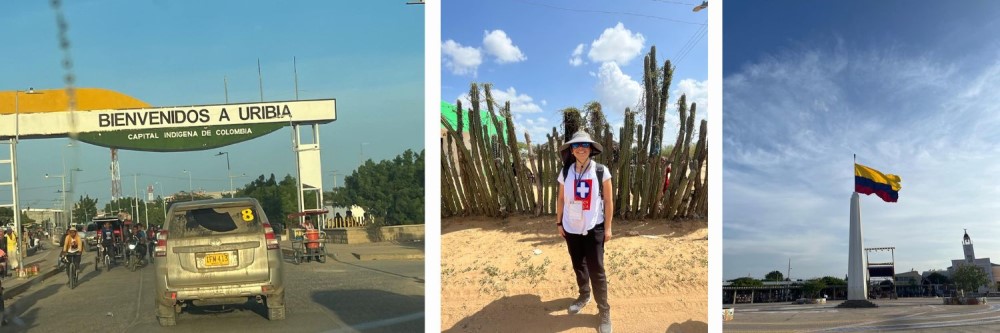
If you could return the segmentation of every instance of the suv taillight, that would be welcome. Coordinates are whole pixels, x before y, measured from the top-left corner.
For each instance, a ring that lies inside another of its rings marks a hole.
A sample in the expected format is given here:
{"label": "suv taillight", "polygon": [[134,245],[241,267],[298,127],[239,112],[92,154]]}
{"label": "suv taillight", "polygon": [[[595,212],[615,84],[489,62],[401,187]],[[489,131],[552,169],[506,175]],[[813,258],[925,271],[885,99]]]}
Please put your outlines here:
{"label": "suv taillight", "polygon": [[154,251],[154,257],[166,257],[166,243],[168,232],[167,230],[160,230],[156,237],[157,242]]}
{"label": "suv taillight", "polygon": [[275,236],[273,229],[269,223],[264,223],[263,226],[265,233],[266,245],[268,250],[279,249],[279,243]]}

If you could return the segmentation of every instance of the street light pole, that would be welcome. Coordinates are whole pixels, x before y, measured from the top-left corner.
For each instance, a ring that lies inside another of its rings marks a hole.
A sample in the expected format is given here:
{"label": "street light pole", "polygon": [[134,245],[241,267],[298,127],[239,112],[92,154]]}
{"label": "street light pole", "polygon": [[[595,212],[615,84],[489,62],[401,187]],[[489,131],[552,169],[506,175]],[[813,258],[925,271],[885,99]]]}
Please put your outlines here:
{"label": "street light pole", "polygon": [[[79,168],[69,169],[69,173],[71,188],[72,190],[73,178],[73,173],[79,171],[83,171],[83,170]],[[69,224],[66,226],[74,224],[73,223],[73,207],[71,204],[69,214]],[[63,195],[65,199],[65,192],[66,194],[65,187],[64,187],[63,191],[64,189]]]}
{"label": "street light pole", "polygon": [[[19,203],[17,161],[17,154],[16,149],[19,139],[19,95],[22,91],[15,89],[15,136],[11,143],[10,154],[12,179],[11,183],[12,189],[12,201],[15,226],[15,236],[20,237],[22,236],[21,225],[21,213]],[[22,237],[19,242],[16,255],[18,268],[21,269],[23,265],[23,253],[25,249],[25,243]],[[33,88],[29,88],[28,91],[24,91],[27,94],[35,94]]]}
{"label": "street light pole", "polygon": [[[44,178],[57,177],[61,179],[61,200],[62,198],[61,207],[64,215],[64,219],[65,219],[66,209],[66,198],[65,177],[65,173],[61,175],[53,175],[45,174]],[[63,227],[62,230],[66,230]]]}
{"label": "street light pole", "polygon": [[235,190],[233,189],[232,188],[233,179],[236,178],[245,177],[246,175],[247,174],[243,173],[239,175],[229,175],[229,177],[231,185],[231,197],[235,197]]}
{"label": "street light pole", "polygon": [[216,156],[220,156],[224,154],[226,156],[227,166],[227,175],[230,179],[230,193],[232,197],[233,191],[233,178],[231,174],[231,170],[229,158],[229,153],[227,152],[220,152],[215,155]]}
{"label": "street light pole", "polygon": [[165,198],[163,195],[162,186],[159,182],[155,182],[155,186],[156,184],[158,189],[162,207],[164,218],[164,224],[166,223],[167,211],[166,213],[165,202]]}
{"label": "street light pole", "polygon": [[337,187],[337,178],[336,178],[339,174],[339,170],[334,170],[331,172],[333,179],[333,183],[334,181],[333,188],[336,189]]}
{"label": "street light pole", "polygon": [[189,182],[189,193],[191,200],[192,202],[194,198],[193,196],[192,187],[191,176],[191,172],[187,170],[183,170],[182,172],[188,174]]}

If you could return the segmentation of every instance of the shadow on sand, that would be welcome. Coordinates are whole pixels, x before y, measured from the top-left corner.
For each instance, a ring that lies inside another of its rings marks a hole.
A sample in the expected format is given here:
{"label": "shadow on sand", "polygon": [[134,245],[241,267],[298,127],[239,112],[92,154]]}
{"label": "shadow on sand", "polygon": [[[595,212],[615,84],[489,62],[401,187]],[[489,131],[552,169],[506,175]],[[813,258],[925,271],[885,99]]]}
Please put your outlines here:
{"label": "shadow on sand", "polygon": [[583,314],[569,315],[566,310],[574,299],[568,298],[542,302],[539,295],[522,294],[514,296],[505,297],[494,301],[479,311],[458,321],[453,327],[444,329],[445,333],[452,333],[476,331],[489,331],[497,329],[496,323],[503,323],[503,330],[510,332],[559,332],[578,327],[591,328],[597,329],[599,320],[596,314]]}

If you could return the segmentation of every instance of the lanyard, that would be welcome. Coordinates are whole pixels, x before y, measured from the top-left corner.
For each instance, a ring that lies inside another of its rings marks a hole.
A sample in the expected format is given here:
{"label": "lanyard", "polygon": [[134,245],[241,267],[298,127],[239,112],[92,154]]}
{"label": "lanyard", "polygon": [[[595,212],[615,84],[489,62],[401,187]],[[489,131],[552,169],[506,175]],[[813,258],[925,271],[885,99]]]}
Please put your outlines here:
{"label": "lanyard", "polygon": [[579,183],[581,179],[582,179],[589,169],[591,162],[589,159],[585,167],[581,173],[576,173],[574,167],[574,175],[575,181],[574,186]]}

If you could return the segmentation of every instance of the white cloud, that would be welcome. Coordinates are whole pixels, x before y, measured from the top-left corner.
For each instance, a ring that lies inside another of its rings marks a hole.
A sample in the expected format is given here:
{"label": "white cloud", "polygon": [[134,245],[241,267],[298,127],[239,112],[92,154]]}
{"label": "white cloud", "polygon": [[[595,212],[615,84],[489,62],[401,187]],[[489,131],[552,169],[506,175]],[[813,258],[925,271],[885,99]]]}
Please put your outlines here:
{"label": "white cloud", "polygon": [[[519,140],[523,140],[523,133],[528,132],[531,136],[534,144],[544,140],[546,134],[550,132],[553,125],[552,121],[545,117],[544,111],[539,105],[534,102],[534,98],[526,94],[518,93],[514,87],[510,87],[505,90],[493,89],[491,92],[496,103],[500,106],[509,101],[511,105],[512,116],[516,132],[519,136]],[[461,101],[467,109],[470,104],[468,93],[464,93],[456,98]],[[487,110],[484,98],[480,106],[481,110]],[[544,99],[539,102],[543,105],[548,104]]]}
{"label": "white cloud", "polygon": [[510,63],[523,61],[527,59],[518,47],[513,44],[512,40],[508,37],[504,31],[500,30],[496,30],[492,31],[484,31],[483,45],[487,53],[495,57],[498,63]]}
{"label": "white cloud", "polygon": [[[685,95],[689,110],[692,103],[697,103],[696,115],[695,132],[699,128],[701,120],[707,119],[708,107],[708,94],[707,81],[700,81],[693,79],[684,79],[679,82],[674,83],[670,96],[670,100],[667,106],[667,110],[665,127],[668,133],[675,133],[679,128],[679,120],[677,114],[677,102],[681,95]],[[673,141],[664,139],[669,144],[673,144]]]}
{"label": "white cloud", "polygon": [[581,58],[584,46],[584,44],[579,44],[574,50],[569,61],[570,64],[575,67],[583,64],[582,58]]}
{"label": "white cloud", "polygon": [[[1000,187],[988,180],[1000,171],[1000,145],[1000,94],[986,93],[1000,89],[1000,81],[993,78],[1000,70],[990,51],[986,61],[970,56],[969,60],[901,52],[891,47],[845,51],[839,47],[802,48],[770,54],[724,78],[723,179],[724,277],[730,278],[751,273],[757,278],[792,261],[794,277],[844,276],[846,271],[849,197],[853,188],[852,155],[857,152],[858,162],[902,177],[899,203],[888,204],[873,196],[861,196],[866,247],[896,246],[896,267],[921,270],[942,269],[961,257],[960,238],[967,227],[981,257],[996,257],[1000,244],[991,234],[999,203],[991,199],[1000,194]],[[704,82],[681,80],[676,89],[698,97]],[[931,238],[926,230],[940,230]]]}
{"label": "white cloud", "polygon": [[625,28],[623,24],[619,22],[615,27],[606,29],[598,39],[594,40],[591,44],[591,48],[588,54],[589,59],[596,62],[614,62],[620,65],[624,65],[637,56],[643,49],[645,38],[641,33],[633,33],[629,30]]}
{"label": "white cloud", "polygon": [[708,94],[707,81],[700,81],[692,79],[684,79],[677,83],[672,95],[677,99],[681,94],[685,94],[688,103],[697,103],[700,110],[706,110],[708,98]]}
{"label": "white cloud", "polygon": [[452,40],[447,40],[442,45],[442,59],[445,63],[446,67],[450,69],[453,74],[458,75],[463,75],[470,74],[475,77],[478,67],[482,62],[482,58],[480,50],[472,47],[466,47]]}
{"label": "white cloud", "polygon": [[639,82],[635,81],[629,76],[623,73],[615,62],[607,62],[602,64],[597,74],[598,81],[595,89],[599,100],[606,115],[610,115],[623,114],[625,107],[634,107],[641,97],[643,89]]}
{"label": "white cloud", "polygon": [[533,144],[538,144],[544,141],[548,132],[550,134],[552,127],[556,126],[549,119],[542,117],[529,118],[524,115],[515,115],[514,118],[515,127],[519,136],[518,140],[522,142],[524,141],[523,133],[527,133],[529,134]]}
{"label": "white cloud", "polygon": [[[534,99],[530,96],[526,94],[519,94],[514,87],[510,87],[505,90],[492,89],[491,93],[498,107],[503,106],[505,102],[510,102],[511,106],[511,112],[515,114],[524,113],[537,113],[542,112],[542,108],[537,104],[534,103]],[[461,100],[464,105],[471,105],[469,98],[468,93],[464,93],[457,98]],[[481,109],[486,110],[485,96],[481,94]]]}

